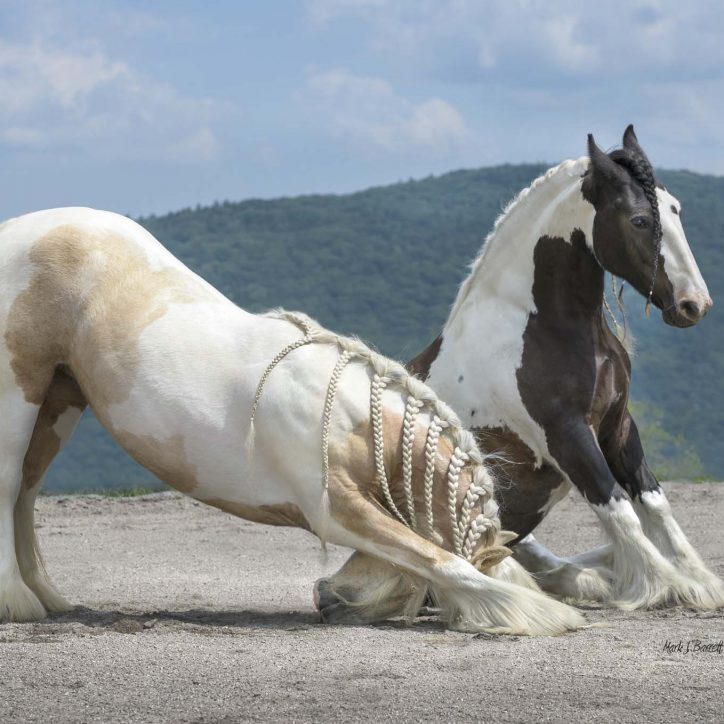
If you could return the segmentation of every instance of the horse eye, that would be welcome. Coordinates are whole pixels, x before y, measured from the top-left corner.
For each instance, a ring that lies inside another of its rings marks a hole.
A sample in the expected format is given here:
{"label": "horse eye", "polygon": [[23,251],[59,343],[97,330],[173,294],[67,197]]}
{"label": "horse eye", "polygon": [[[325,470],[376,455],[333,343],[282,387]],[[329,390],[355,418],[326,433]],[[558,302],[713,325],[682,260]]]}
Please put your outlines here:
{"label": "horse eye", "polygon": [[631,222],[636,228],[640,229],[644,229],[649,226],[649,222],[647,218],[642,216],[637,216],[632,219]]}

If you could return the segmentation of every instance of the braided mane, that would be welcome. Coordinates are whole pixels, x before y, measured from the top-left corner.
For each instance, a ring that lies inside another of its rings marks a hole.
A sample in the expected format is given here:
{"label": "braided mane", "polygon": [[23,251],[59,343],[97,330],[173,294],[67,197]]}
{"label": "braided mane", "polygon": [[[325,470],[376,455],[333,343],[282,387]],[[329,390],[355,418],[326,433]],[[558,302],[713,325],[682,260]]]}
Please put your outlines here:
{"label": "braided mane", "polygon": [[[490,549],[501,537],[497,506],[493,497],[493,481],[484,464],[484,459],[471,433],[463,428],[458,416],[424,383],[410,374],[403,366],[376,353],[358,339],[340,336],[322,328],[303,313],[274,310],[264,316],[289,321],[302,331],[303,336],[286,346],[273,358],[260,378],[251,411],[249,433],[246,445],[248,455],[252,454],[254,443],[254,421],[265,385],[273,369],[289,354],[300,347],[313,343],[334,345],[339,355],[329,381],[322,417],[322,438],[321,443],[323,500],[326,500],[329,477],[329,441],[332,410],[341,376],[348,363],[356,359],[369,366],[373,374],[370,391],[370,417],[372,425],[376,478],[386,509],[402,523],[424,537],[439,543],[439,537],[434,527],[432,504],[435,467],[440,436],[445,433],[455,446],[449,460],[445,486],[448,513],[452,531],[452,548],[456,554],[474,563],[478,544]],[[406,397],[402,434],[402,456],[403,482],[406,514],[397,507],[391,493],[385,468],[382,404],[382,396],[385,389],[393,386]],[[430,418],[424,449],[424,487],[425,531],[420,530],[415,510],[412,486],[412,461],[416,419],[421,410],[427,410]],[[471,479],[458,513],[457,500],[460,474],[466,466],[470,469]],[[496,554],[499,560],[507,554],[499,550]],[[476,505],[481,512],[473,516]]]}
{"label": "braided mane", "polygon": [[611,159],[625,169],[631,177],[642,189],[648,202],[651,206],[654,219],[654,237],[657,247],[662,236],[662,231],[657,193],[656,194],[657,183],[651,163],[646,156],[625,148],[616,150],[610,153]]}
{"label": "braided mane", "polygon": [[654,246],[653,269],[650,288],[647,296],[646,311],[647,317],[659,268],[659,259],[663,235],[660,217],[660,213],[656,191],[657,185],[653,168],[649,160],[644,154],[629,148],[623,148],[610,153],[611,159],[626,170],[634,181],[640,186],[651,207],[654,223],[653,228]]}

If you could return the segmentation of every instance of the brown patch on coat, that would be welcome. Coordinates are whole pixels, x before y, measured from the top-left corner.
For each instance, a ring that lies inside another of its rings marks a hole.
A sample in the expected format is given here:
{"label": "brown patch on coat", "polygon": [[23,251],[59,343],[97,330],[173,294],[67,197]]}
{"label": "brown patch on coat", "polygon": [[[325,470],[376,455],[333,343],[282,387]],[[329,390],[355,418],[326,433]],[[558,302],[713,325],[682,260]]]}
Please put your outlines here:
{"label": "brown patch on coat", "polygon": [[311,527],[300,508],[292,503],[286,503],[252,506],[219,498],[212,498],[201,501],[233,515],[258,523],[277,526],[296,527],[311,531]]}
{"label": "brown patch on coat", "polygon": [[482,452],[491,456],[485,461],[495,480],[495,497],[498,503],[502,529],[517,532],[516,542],[530,533],[540,522],[544,516],[540,511],[548,504],[552,492],[566,480],[557,469],[545,462],[540,467],[536,467],[535,455],[516,433],[505,427],[494,428],[471,428]]}
{"label": "brown patch on coat", "polygon": [[180,492],[189,494],[198,484],[197,471],[195,466],[189,462],[186,454],[184,437],[180,434],[172,436],[165,440],[160,441],[149,435],[137,435],[125,430],[112,429],[112,434],[115,440],[141,465],[151,472],[162,481]]}
{"label": "brown patch on coat", "polygon": [[[330,445],[330,472],[329,495],[332,515],[345,527],[367,536],[378,536],[377,527],[360,517],[362,508],[368,502],[389,516],[383,492],[377,481],[371,423],[365,422],[356,427],[344,443]],[[409,520],[402,473],[402,415],[383,409],[385,464],[391,496],[398,510]],[[442,548],[452,550],[452,528],[447,503],[447,473],[453,447],[445,434],[439,437],[433,488],[433,513],[436,537]],[[425,448],[427,425],[417,424],[412,459],[412,486],[415,511],[419,533],[428,537],[424,499]],[[459,510],[471,481],[470,467],[466,466],[461,473],[457,497],[457,509]],[[473,517],[481,511],[475,506]],[[363,499],[355,503],[358,494]]]}
{"label": "brown patch on coat", "polygon": [[620,428],[626,409],[631,370],[627,353],[608,327],[603,314],[604,273],[598,261],[588,248],[583,231],[573,230],[569,243],[559,237],[540,237],[534,251],[535,268],[532,292],[537,312],[529,317],[523,337],[523,353],[516,377],[521,398],[530,416],[544,430],[549,454],[591,504],[604,504],[623,493],[600,450],[621,439]]}
{"label": "brown patch on coat", "polygon": [[[361,486],[356,467],[347,468],[338,465],[330,474],[328,489],[331,513],[335,520],[347,530],[377,547],[395,551],[397,557],[412,567],[421,565],[428,568],[437,566],[444,562],[445,555],[438,547],[422,537],[415,536],[414,545],[410,547],[410,531],[384,508],[377,496],[364,491],[370,485]],[[370,478],[362,478],[366,482]]]}
{"label": "brown patch on coat", "polygon": [[413,375],[424,381],[428,378],[431,366],[439,354],[443,340],[443,336],[441,332],[437,337],[428,347],[415,357],[409,361],[406,365],[407,370]]}
{"label": "brown patch on coat", "polygon": [[[126,399],[133,381],[138,362],[138,337],[147,326],[165,314],[170,303],[191,303],[208,297],[209,293],[197,280],[175,268],[151,269],[143,251],[115,232],[68,225],[57,227],[34,243],[28,254],[34,273],[28,286],[14,301],[9,312],[5,336],[16,380],[28,402],[42,404],[56,368],[62,364],[68,365],[95,411],[101,411],[110,404]],[[103,256],[100,268],[94,270],[94,253]]]}
{"label": "brown patch on coat", "polygon": [[59,451],[62,443],[60,438],[53,428],[60,416],[72,407],[82,412],[87,404],[84,396],[74,378],[60,367],[55,372],[49,389],[39,411],[28,448],[23,462],[22,475],[22,487],[29,490],[41,481],[52,461]]}
{"label": "brown patch on coat", "polygon": [[[14,301],[9,312],[5,336],[16,381],[28,402],[43,405],[58,367],[67,367],[98,418],[120,444],[138,461],[167,483],[187,493],[196,485],[196,471],[186,460],[182,438],[178,436],[164,442],[114,429],[108,410],[109,406],[127,399],[134,383],[139,362],[139,336],[152,322],[164,316],[172,303],[192,303],[215,298],[198,279],[174,267],[151,269],[142,249],[120,234],[106,230],[65,224],[54,229],[34,243],[27,256],[34,271],[28,286]],[[45,435],[46,440],[37,442],[38,461],[28,463],[40,467],[44,458],[52,459],[53,440]],[[41,454],[38,449],[45,446],[49,448]]]}

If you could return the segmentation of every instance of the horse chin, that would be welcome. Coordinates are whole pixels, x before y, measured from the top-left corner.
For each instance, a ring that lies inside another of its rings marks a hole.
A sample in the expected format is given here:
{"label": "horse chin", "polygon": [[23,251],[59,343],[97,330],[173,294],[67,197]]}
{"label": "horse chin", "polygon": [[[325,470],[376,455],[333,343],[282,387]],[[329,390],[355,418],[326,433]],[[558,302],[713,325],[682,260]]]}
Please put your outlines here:
{"label": "horse chin", "polygon": [[693,321],[681,314],[673,308],[670,308],[662,312],[662,316],[663,320],[667,325],[679,328],[685,328],[693,326],[698,322]]}

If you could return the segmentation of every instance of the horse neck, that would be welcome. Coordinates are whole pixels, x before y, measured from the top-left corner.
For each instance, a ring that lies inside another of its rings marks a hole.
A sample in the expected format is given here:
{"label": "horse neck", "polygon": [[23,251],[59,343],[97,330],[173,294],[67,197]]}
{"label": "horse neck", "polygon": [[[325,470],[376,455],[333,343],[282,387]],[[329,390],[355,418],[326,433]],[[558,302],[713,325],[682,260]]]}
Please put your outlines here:
{"label": "horse neck", "polygon": [[[473,263],[471,273],[462,285],[443,333],[445,339],[459,337],[462,330],[475,330],[474,320],[485,310],[492,310],[497,317],[514,314],[527,316],[536,310],[533,294],[536,261],[535,256],[536,247],[542,237],[559,238],[570,244],[576,230],[580,230],[585,238],[586,249],[581,250],[582,255],[592,253],[593,206],[584,199],[581,192],[582,175],[588,164],[587,158],[574,161],[567,161],[550,170],[516,198],[498,221],[479,255]],[[581,285],[574,279],[568,266],[551,264],[549,271],[555,278],[557,294],[580,295]],[[595,263],[596,277],[585,294],[596,297],[585,301],[600,311],[603,294],[603,270]]]}

